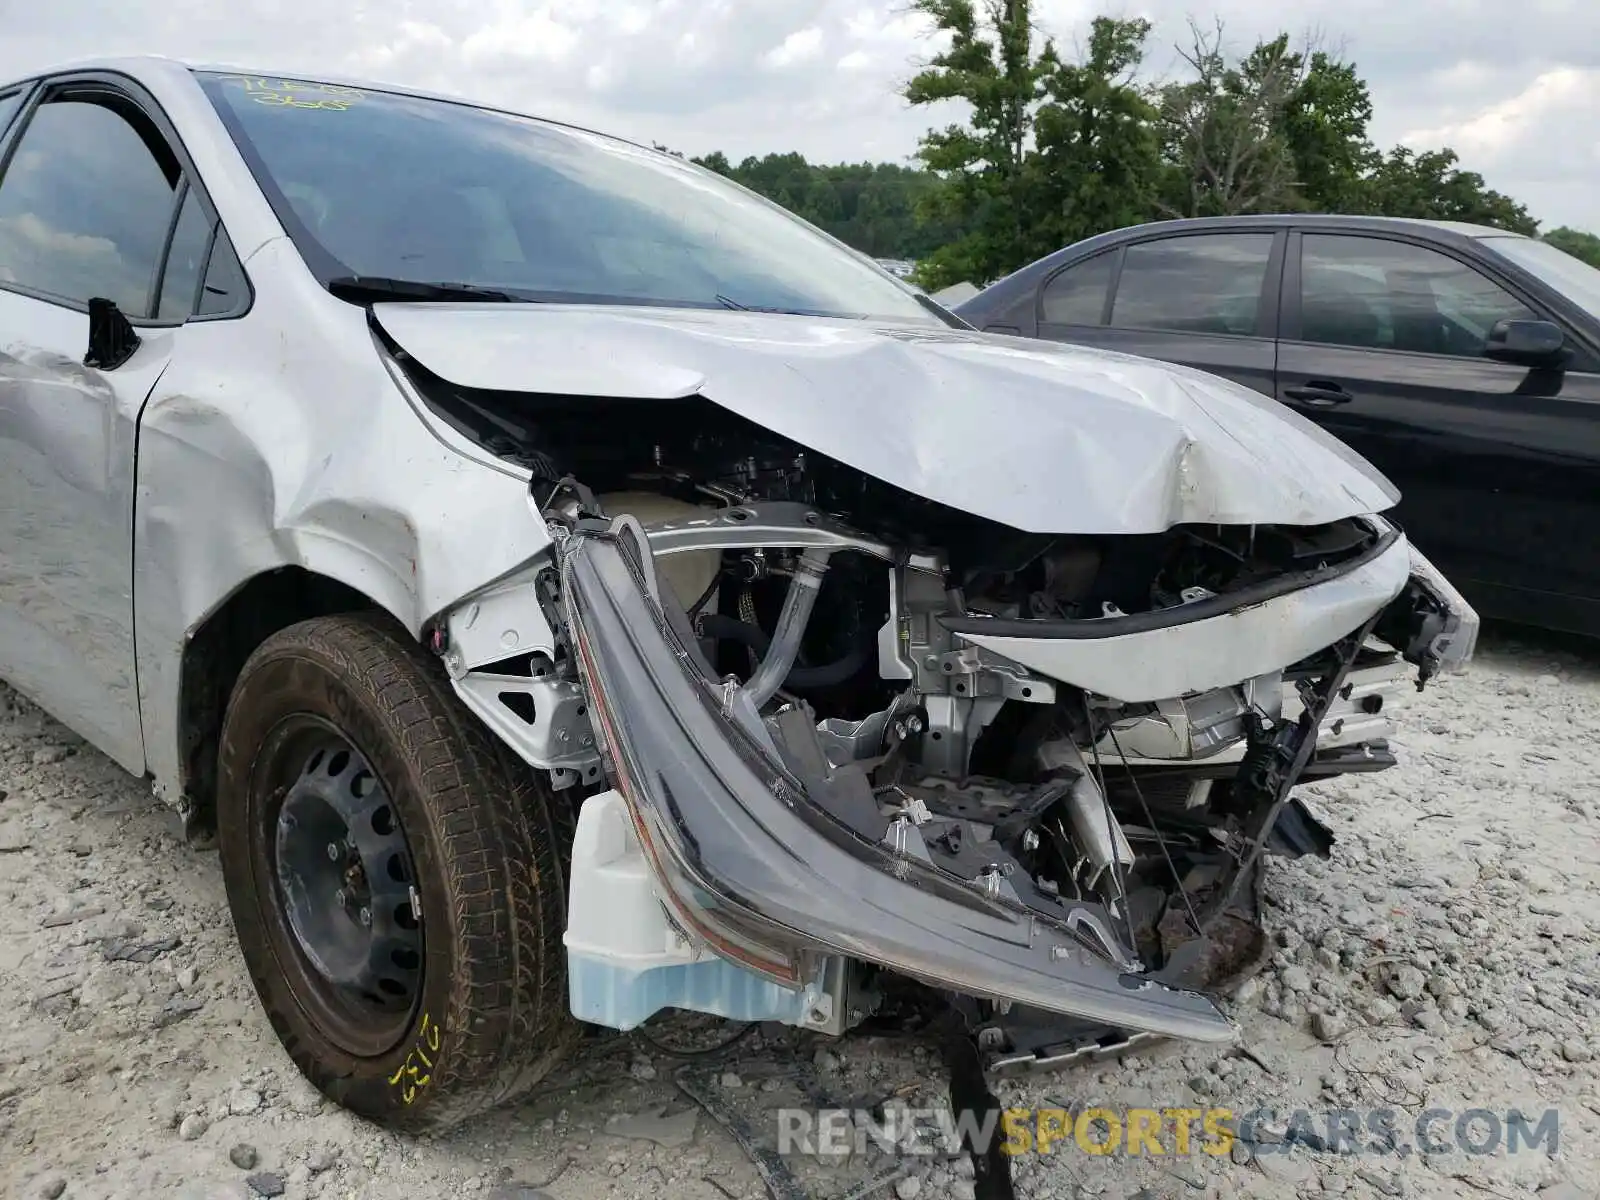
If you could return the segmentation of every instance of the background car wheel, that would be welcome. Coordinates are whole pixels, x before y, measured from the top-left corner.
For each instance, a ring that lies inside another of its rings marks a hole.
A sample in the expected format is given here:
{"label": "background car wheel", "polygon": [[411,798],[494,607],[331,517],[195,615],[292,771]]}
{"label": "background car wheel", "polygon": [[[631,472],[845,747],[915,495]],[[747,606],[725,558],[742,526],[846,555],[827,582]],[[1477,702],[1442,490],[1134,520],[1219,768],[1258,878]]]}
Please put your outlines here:
{"label": "background car wheel", "polygon": [[439,665],[407,637],[371,616],[338,616],[307,621],[272,636],[250,657],[234,689],[221,738],[218,830],[227,894],[245,961],[274,1029],[302,1073],[330,1099],[374,1120],[403,1129],[448,1125],[511,1098],[543,1076],[576,1040],[578,1027],[568,1014],[564,953],[565,882],[575,814],[475,721],[454,696]]}

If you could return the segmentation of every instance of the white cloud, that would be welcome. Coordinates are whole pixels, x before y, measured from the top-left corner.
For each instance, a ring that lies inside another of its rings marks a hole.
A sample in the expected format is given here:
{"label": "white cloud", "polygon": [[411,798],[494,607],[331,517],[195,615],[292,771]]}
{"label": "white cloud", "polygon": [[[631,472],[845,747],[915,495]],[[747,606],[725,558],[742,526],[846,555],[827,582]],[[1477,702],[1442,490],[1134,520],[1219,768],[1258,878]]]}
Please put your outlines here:
{"label": "white cloud", "polygon": [[579,41],[579,31],[557,20],[548,9],[541,9],[492,24],[473,32],[461,45],[461,57],[470,66],[481,67],[500,60],[545,61],[559,62],[567,58]]}
{"label": "white cloud", "polygon": [[[1532,143],[1541,158],[1562,159],[1581,149],[1585,129],[1590,148],[1600,139],[1600,70],[1561,66],[1541,72],[1520,93],[1486,107],[1460,122],[1410,132],[1404,139],[1408,144],[1422,146],[1450,144],[1464,154],[1483,157],[1487,162],[1516,157]],[[1575,146],[1568,135],[1579,133],[1580,143]]]}
{"label": "white cloud", "polygon": [[453,49],[454,45],[449,36],[437,26],[421,21],[407,20],[400,22],[393,40],[361,48],[351,57],[358,68],[379,69],[416,51],[444,52]]}
{"label": "white cloud", "polygon": [[[482,99],[700,153],[720,147],[732,157],[791,149],[822,160],[907,159],[923,131],[959,117],[959,106],[914,111],[898,95],[906,79],[942,44],[905,0],[385,0],[317,0],[313,13],[282,0],[226,5],[199,0],[55,0],[27,5],[27,20],[12,20],[0,42],[0,77],[91,54],[156,53],[276,71],[364,76]],[[1510,16],[1500,0],[1316,0],[1290,6],[1259,0],[1034,0],[1039,18],[1066,53],[1082,43],[1093,12],[1148,16],[1157,23],[1147,66],[1156,75],[1178,69],[1173,44],[1184,36],[1186,18],[1221,16],[1236,47],[1268,33],[1317,31],[1355,60],[1375,95],[1374,137],[1386,147],[1404,138],[1451,145],[1495,187],[1525,201],[1546,221],[1600,227],[1600,175],[1593,131],[1600,127],[1600,6],[1589,0],[1520,0]]]}
{"label": "white cloud", "polygon": [[652,13],[649,7],[638,5],[629,5],[621,10],[616,19],[616,26],[618,33],[624,36],[632,36],[643,32],[651,23]]}
{"label": "white cloud", "polygon": [[819,57],[823,42],[823,33],[820,28],[813,26],[790,33],[780,45],[768,52],[763,60],[769,67],[784,68],[799,65]]}
{"label": "white cloud", "polygon": [[844,18],[843,24],[848,36],[857,40],[906,46],[918,40],[928,37],[932,32],[932,21],[917,13],[894,6],[880,5],[861,9]]}

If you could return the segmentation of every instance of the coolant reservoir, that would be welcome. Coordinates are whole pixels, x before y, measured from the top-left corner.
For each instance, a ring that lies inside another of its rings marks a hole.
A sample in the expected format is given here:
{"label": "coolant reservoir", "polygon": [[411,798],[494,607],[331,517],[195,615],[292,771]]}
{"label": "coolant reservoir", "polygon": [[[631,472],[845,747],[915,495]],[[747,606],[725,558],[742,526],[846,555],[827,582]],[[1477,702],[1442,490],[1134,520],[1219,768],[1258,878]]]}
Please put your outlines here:
{"label": "coolant reservoir", "polygon": [[[685,608],[692,604],[710,587],[720,571],[721,557],[719,551],[693,551],[656,558],[655,564],[656,575],[663,587],[667,587]],[[607,515],[631,515],[643,525],[703,516],[715,511],[715,506],[695,504],[650,492],[627,492],[601,495],[597,498]],[[717,612],[717,599],[714,595],[703,608],[703,612]]]}

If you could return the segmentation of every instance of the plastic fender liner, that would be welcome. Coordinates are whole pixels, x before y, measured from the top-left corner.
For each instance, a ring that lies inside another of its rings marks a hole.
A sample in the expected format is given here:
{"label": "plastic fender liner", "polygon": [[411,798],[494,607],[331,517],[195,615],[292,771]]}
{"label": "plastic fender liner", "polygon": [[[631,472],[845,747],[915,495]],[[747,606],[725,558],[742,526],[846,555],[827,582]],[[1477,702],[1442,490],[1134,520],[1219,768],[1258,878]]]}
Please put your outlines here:
{"label": "plastic fender liner", "polygon": [[648,860],[676,914],[721,955],[775,978],[796,977],[799,961],[818,950],[849,955],[956,992],[1105,1021],[1120,1027],[1209,1042],[1233,1041],[1237,1030],[1208,997],[1118,970],[1061,922],[1053,922],[992,897],[937,869],[862,838],[809,800],[802,786],[720,711],[718,687],[696,672],[691,654],[648,594],[637,537],[619,521],[609,532],[570,536],[563,545],[563,595],[575,637],[578,661],[617,788],[629,804]]}

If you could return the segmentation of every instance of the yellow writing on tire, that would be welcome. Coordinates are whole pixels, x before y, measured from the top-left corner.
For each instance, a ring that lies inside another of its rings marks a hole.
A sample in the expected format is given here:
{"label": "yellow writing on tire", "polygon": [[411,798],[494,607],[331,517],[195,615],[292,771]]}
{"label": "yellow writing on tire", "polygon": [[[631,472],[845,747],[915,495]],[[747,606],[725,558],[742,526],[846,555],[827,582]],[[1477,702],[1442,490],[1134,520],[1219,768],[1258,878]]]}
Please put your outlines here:
{"label": "yellow writing on tire", "polygon": [[420,1092],[431,1083],[434,1063],[441,1045],[441,1031],[428,1014],[424,1013],[414,1045],[399,1069],[388,1079],[389,1084],[400,1089],[403,1103],[410,1106]]}

